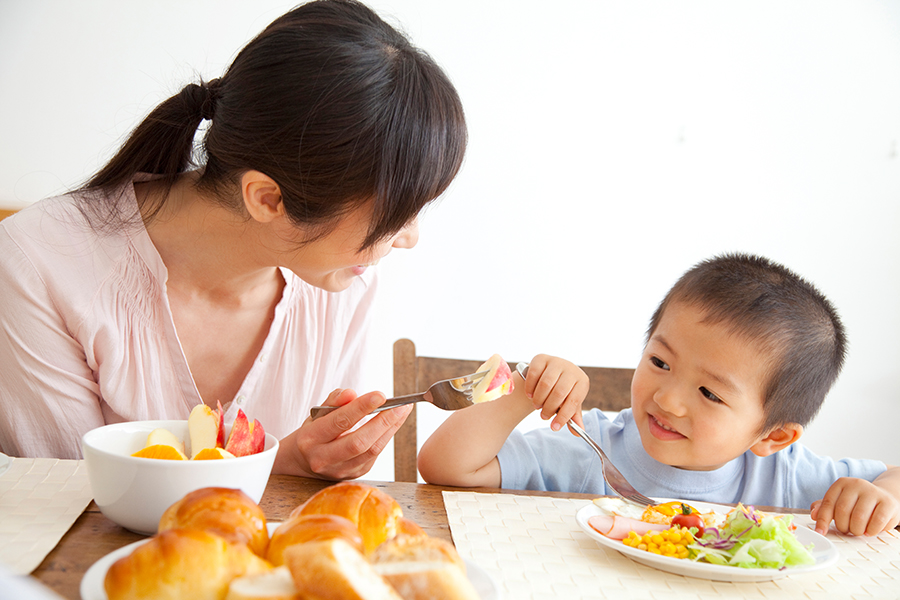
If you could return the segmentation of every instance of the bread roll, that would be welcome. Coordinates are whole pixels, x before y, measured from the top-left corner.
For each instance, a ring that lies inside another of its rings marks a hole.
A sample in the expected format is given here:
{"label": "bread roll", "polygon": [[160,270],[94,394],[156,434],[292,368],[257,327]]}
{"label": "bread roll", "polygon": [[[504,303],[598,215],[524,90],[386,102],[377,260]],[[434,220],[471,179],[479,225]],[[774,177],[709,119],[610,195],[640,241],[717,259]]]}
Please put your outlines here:
{"label": "bread roll", "polygon": [[232,542],[247,544],[254,553],[261,557],[265,557],[269,539],[265,515],[258,505],[242,491],[237,489],[209,487],[190,492],[164,512],[159,523],[158,532],[177,528],[206,530],[217,534]]}
{"label": "bread roll", "polygon": [[304,542],[325,540],[338,537],[344,539],[359,551],[363,553],[363,543],[362,538],[355,524],[343,517],[330,514],[313,514],[309,515],[299,515],[288,520],[281,524],[273,533],[269,543],[266,558],[274,566],[284,565],[283,553],[286,547]]}
{"label": "bread roll", "polygon": [[222,600],[226,595],[229,584],[235,577],[271,571],[271,565],[251,552],[246,545],[232,543],[211,532],[191,529],[174,529],[158,534],[126,556],[113,563],[105,575],[104,588],[109,600]]}
{"label": "bread roll", "polygon": [[423,529],[416,523],[404,517],[397,520],[397,535],[405,534],[412,535],[426,535]]}
{"label": "bread roll", "polygon": [[296,589],[304,600],[401,600],[392,587],[377,573],[362,554],[342,538],[333,538],[328,540],[309,542],[288,547],[284,552],[285,562],[294,580]]}
{"label": "bread roll", "polygon": [[348,481],[335,484],[319,491],[292,512],[291,516],[315,514],[333,514],[347,518],[356,525],[362,537],[366,554],[371,553],[378,545],[397,534],[397,522],[402,516],[402,509],[394,499],[377,488],[354,481]]}
{"label": "bread roll", "polygon": [[404,561],[378,564],[374,565],[374,570],[385,579],[404,600],[480,600],[479,595],[463,571],[451,563],[441,562]]}
{"label": "bread roll", "polygon": [[400,562],[445,562],[453,565],[461,570],[465,575],[465,564],[454,546],[445,540],[425,535],[413,535],[401,534],[385,542],[370,555],[370,561],[374,564],[380,564]]}
{"label": "bread roll", "polygon": [[399,594],[405,600],[478,600],[479,596],[466,575],[465,564],[452,544],[442,539],[421,535],[399,535],[381,545],[370,557],[374,568]]}
{"label": "bread roll", "polygon": [[292,576],[286,566],[279,566],[270,571],[258,574],[242,576],[235,579],[230,583],[225,600],[302,600],[295,586]]}

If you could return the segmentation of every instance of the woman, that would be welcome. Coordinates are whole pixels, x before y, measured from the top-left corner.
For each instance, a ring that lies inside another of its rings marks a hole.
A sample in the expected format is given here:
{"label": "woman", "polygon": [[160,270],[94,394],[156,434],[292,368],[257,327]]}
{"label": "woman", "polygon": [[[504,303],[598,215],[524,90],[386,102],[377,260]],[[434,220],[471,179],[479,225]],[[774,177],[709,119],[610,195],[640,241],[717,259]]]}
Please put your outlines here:
{"label": "woman", "polygon": [[[459,97],[440,67],[366,7],[352,0],[321,0],[298,7],[272,23],[240,52],[221,79],[187,87],[161,104],[138,126],[114,158],[77,193],[42,201],[0,224],[0,450],[16,456],[80,457],[80,435],[96,426],[124,420],[184,419],[196,403],[225,404],[227,422],[241,409],[281,439],[275,472],[338,479],[363,475],[408,414],[409,408],[386,411],[358,426],[362,418],[384,401],[384,395],[332,388],[356,384],[376,278],[368,268],[395,248],[412,248],[417,240],[416,217],[425,205],[443,192],[458,172],[465,150],[466,130]],[[192,162],[194,134],[202,120],[209,120],[198,168]],[[308,420],[309,408],[322,402],[343,407],[315,421]]]}

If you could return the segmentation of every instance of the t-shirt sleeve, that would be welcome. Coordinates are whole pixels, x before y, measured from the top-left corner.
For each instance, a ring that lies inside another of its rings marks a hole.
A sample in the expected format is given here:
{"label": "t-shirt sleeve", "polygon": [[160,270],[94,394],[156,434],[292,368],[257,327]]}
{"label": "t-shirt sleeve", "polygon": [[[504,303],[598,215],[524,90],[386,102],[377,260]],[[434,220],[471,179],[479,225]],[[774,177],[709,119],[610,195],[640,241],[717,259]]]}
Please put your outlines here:
{"label": "t-shirt sleeve", "polygon": [[[590,472],[588,466],[594,454],[592,450],[579,438],[573,435],[565,428],[555,432],[548,427],[543,427],[523,433],[517,429],[510,435],[498,454],[501,471],[501,488],[514,489],[548,491],[583,492]],[[601,439],[595,432],[595,439]]]}
{"label": "t-shirt sleeve", "polygon": [[501,471],[501,488],[509,489],[546,491],[548,489],[542,476],[543,468],[541,461],[521,431],[514,430],[507,439],[497,456]]}

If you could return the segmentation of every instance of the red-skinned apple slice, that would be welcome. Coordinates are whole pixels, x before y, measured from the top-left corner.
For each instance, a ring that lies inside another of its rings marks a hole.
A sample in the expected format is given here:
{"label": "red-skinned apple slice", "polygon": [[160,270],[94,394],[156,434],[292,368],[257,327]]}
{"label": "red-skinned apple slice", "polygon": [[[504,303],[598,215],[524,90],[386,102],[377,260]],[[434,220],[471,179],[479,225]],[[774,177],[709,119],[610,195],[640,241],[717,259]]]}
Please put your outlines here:
{"label": "red-skinned apple slice", "polygon": [[193,408],[188,419],[188,426],[191,445],[191,454],[192,458],[205,448],[214,448],[222,445],[219,440],[224,438],[224,429],[221,425],[222,417],[221,406],[217,412],[202,402]]}
{"label": "red-skinned apple slice", "polygon": [[221,405],[220,401],[217,400],[217,404],[218,424],[216,443],[216,448],[224,448],[225,444],[224,412]]}
{"label": "red-skinned apple slice", "polygon": [[239,408],[227,442],[224,449],[237,457],[253,454],[260,452],[264,449],[265,443],[265,432],[261,424],[255,419],[251,424],[243,411]]}
{"label": "red-skinned apple slice", "polygon": [[479,367],[476,372],[489,371],[473,389],[473,402],[478,403],[492,401],[513,391],[513,384],[512,375],[508,364],[496,353]]}

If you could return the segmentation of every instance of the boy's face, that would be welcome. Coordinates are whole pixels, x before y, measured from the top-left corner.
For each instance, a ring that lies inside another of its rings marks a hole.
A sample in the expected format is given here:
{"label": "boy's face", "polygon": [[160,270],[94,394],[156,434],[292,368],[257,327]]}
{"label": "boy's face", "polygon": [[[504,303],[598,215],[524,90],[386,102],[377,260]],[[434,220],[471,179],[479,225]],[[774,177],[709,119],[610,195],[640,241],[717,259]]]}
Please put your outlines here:
{"label": "boy's face", "polygon": [[643,446],[649,455],[659,462],[688,470],[712,470],[721,466],[752,448],[766,436],[758,434],[764,418],[763,408],[766,356],[744,338],[735,335],[722,325],[701,322],[706,314],[700,309],[678,302],[668,305],[646,347],[632,381],[632,408]]}

